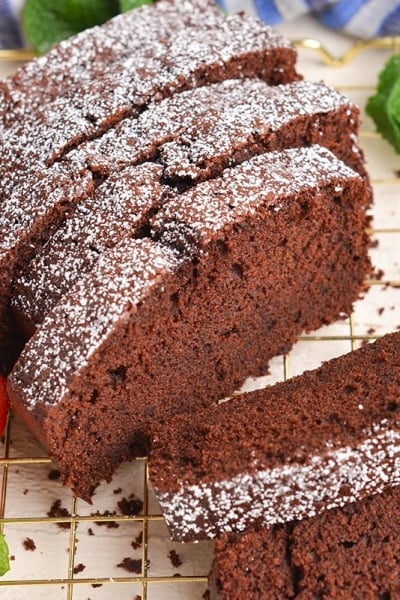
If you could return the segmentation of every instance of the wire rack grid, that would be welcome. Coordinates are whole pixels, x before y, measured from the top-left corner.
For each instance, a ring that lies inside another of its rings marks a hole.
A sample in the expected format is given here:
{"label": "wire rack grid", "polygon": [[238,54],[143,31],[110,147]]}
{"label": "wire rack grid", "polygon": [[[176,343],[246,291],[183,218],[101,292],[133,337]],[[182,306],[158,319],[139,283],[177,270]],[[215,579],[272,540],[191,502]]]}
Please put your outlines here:
{"label": "wire rack grid", "polygon": [[[11,415],[0,448],[0,526],[8,541],[11,557],[11,569],[0,581],[0,599],[5,600],[98,600],[174,600],[201,599],[207,587],[207,573],[212,562],[212,542],[182,545],[171,542],[148,478],[146,457],[121,466],[111,483],[100,485],[91,507],[75,497],[59,483],[57,471],[22,424]],[[252,389],[284,379],[319,365],[321,361],[342,354],[387,332],[400,328],[400,199],[399,158],[374,130],[373,124],[364,114],[360,141],[365,153],[374,191],[373,223],[371,253],[377,276],[366,283],[368,290],[356,304],[349,318],[302,337],[288,356],[277,357],[272,362],[269,376],[246,382],[244,389]],[[323,79],[344,92],[363,108],[376,83],[377,74],[387,57],[399,48],[399,39],[376,40],[371,43],[359,42],[340,56],[335,55],[312,37],[299,41],[299,68],[309,79]],[[0,53],[0,59],[10,61],[30,58],[27,54]],[[15,65],[8,62],[4,67],[10,71]]]}

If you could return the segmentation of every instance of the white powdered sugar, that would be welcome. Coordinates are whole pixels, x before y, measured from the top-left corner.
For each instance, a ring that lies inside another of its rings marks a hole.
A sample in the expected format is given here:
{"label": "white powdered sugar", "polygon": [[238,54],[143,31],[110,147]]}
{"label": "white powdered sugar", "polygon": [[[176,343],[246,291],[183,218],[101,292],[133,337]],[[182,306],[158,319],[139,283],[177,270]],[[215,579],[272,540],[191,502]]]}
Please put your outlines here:
{"label": "white powdered sugar", "polygon": [[56,232],[20,275],[17,281],[17,289],[12,302],[35,322],[40,321],[71,285],[93,266],[103,252],[117,244],[125,237],[134,237],[152,209],[158,208],[163,196],[163,187],[159,182],[162,170],[160,165],[146,163],[132,170],[126,170],[112,176],[96,189],[93,195],[80,202],[72,216],[64,221]]}
{"label": "white powdered sugar", "polygon": [[[400,485],[400,430],[384,420],[365,432],[365,439],[356,446],[335,447],[329,444],[303,464],[293,462],[265,470],[262,465],[252,465],[248,472],[239,474],[227,480],[184,485],[174,493],[162,493],[155,490],[173,538],[182,540],[199,537],[214,537],[223,532],[240,532],[255,523],[270,526],[277,523],[313,516],[318,512],[341,506],[375,492],[382,491],[385,485]],[[349,488],[349,493],[343,494],[343,485]]]}
{"label": "white powdered sugar", "polygon": [[[234,163],[239,151],[244,148],[256,153],[255,145],[260,144],[258,152],[274,143],[274,136],[282,128],[296,123],[303,117],[310,121],[308,126],[319,130],[322,137],[324,127],[321,123],[321,116],[341,111],[348,114],[348,136],[356,131],[358,110],[342,95],[322,83],[303,81],[284,85],[272,86],[258,79],[230,80],[182,92],[157,103],[151,103],[145,111],[137,117],[124,119],[96,139],[80,146],[72,154],[82,162],[86,161],[93,168],[107,171],[154,158],[159,154],[167,177],[191,177],[194,181],[200,177],[204,161],[215,161],[222,155],[227,167]],[[301,124],[299,136],[305,136],[305,126]],[[346,125],[341,118],[340,127],[345,133]],[[349,139],[349,150],[354,143]]]}
{"label": "white powdered sugar", "polygon": [[[73,377],[79,376],[79,371],[84,368],[91,356],[109,336],[118,324],[128,319],[130,315],[136,312],[138,303],[144,300],[150,293],[153,286],[162,285],[164,274],[172,273],[178,265],[178,260],[172,251],[147,239],[139,240],[125,239],[117,246],[103,255],[90,273],[78,281],[76,285],[47,317],[23,354],[22,358],[14,370],[12,378],[15,383],[19,382],[21,378],[25,380],[23,388],[25,406],[32,408],[38,402],[50,405],[60,402],[66,393]],[[28,372],[35,373],[33,378],[25,379]]]}
{"label": "white powdered sugar", "polygon": [[274,211],[278,210],[282,202],[304,189],[318,190],[330,184],[338,185],[338,182],[360,180],[360,176],[338,159],[327,149],[317,145],[311,147],[290,149],[279,152],[273,152],[260,155],[232,169],[225,170],[220,178],[204,182],[189,190],[179,198],[179,202],[170,201],[156,216],[153,223],[155,231],[163,232],[166,239],[173,240],[179,233],[179,223],[184,223],[205,244],[213,238],[216,232],[225,226],[251,215],[255,216],[260,209],[269,208]]}

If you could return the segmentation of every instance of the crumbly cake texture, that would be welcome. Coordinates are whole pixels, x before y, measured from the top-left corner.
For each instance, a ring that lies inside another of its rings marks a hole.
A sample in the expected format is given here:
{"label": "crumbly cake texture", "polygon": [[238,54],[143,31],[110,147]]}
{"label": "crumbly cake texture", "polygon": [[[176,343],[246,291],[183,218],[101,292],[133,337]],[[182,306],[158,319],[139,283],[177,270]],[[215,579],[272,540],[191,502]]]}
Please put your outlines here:
{"label": "crumbly cake texture", "polygon": [[[0,213],[0,231],[4,232],[8,265],[4,278],[6,289],[2,291],[0,311],[0,372],[7,372],[13,363],[15,352],[10,352],[8,342],[13,336],[8,331],[14,327],[10,316],[9,303],[13,279],[24,265],[18,247],[19,233],[14,246],[8,242],[19,229],[20,214],[24,205],[24,222],[28,221],[26,232],[21,235],[30,249],[26,254],[26,262],[34,256],[50,232],[54,231],[77,204],[99,181],[87,164],[63,163],[63,156],[85,140],[97,137],[126,117],[138,115],[151,103],[185,90],[232,78],[260,78],[274,84],[285,83],[298,78],[295,70],[296,52],[290,43],[261,22],[242,15],[223,16],[210,2],[203,0],[182,1],[162,0],[157,3],[117,17],[105,25],[84,32],[60,44],[48,54],[23,67],[14,76],[0,83],[1,129],[0,202],[8,208]],[[43,177],[53,192],[44,202],[36,187]],[[87,193],[73,186],[78,174]],[[70,189],[61,181],[73,171]],[[25,203],[26,191],[30,201]]]}
{"label": "crumbly cake texture", "polygon": [[[178,189],[221,174],[224,169],[260,153],[319,142],[331,150],[346,163],[364,175],[364,158],[357,144],[358,109],[342,95],[321,83],[304,81],[273,87],[258,79],[240,81],[230,80],[182,93],[152,105],[137,118],[124,119],[96,140],[85,143],[66,155],[62,161],[69,165],[86,165],[99,178],[111,177],[85,202],[81,202],[72,218],[66,220],[20,275],[15,285],[12,303],[26,330],[32,332],[66,291],[94,262],[104,248],[117,243],[132,225],[132,235],[139,235],[150,212],[154,212],[169,195],[167,187]],[[151,159],[159,164],[137,165]],[[129,192],[138,200],[129,200]],[[121,181],[116,188],[115,182],[120,176]],[[156,178],[166,184],[161,187]],[[149,186],[148,177],[154,182]],[[121,169],[121,176],[115,173]]]}
{"label": "crumbly cake texture", "polygon": [[[25,348],[9,379],[11,404],[41,440],[57,463],[65,483],[86,499],[100,479],[109,478],[120,461],[143,451],[149,422],[163,422],[179,412],[192,412],[238,389],[248,375],[265,374],[270,357],[289,349],[302,330],[314,328],[348,312],[370,267],[367,254],[368,238],[365,232],[365,208],[369,201],[369,184],[325,148],[314,146],[261,155],[227,171],[219,178],[203,182],[164,204],[152,219],[152,239],[126,240],[102,255],[91,271],[76,283],[49,314]],[[154,252],[168,255],[168,266],[158,273],[157,285],[148,286],[146,276],[151,268]],[[135,259],[137,248],[147,250]]]}
{"label": "crumbly cake texture", "polygon": [[400,525],[400,488],[386,488],[383,493],[374,495],[340,509],[332,509],[313,518],[247,533],[241,536],[225,535],[216,541],[214,559],[209,578],[209,600],[287,600],[314,598],[379,600],[400,597],[399,561],[400,545],[398,533]]}
{"label": "crumbly cake texture", "polygon": [[172,536],[176,540],[188,541],[215,537],[225,532],[242,532],[250,528],[310,517],[322,511],[347,504],[383,489],[387,485],[400,485],[400,422],[398,417],[400,376],[399,360],[400,334],[395,333],[344,356],[327,362],[317,369],[263,390],[246,394],[191,416],[178,416],[162,429],[154,425],[150,454],[150,476]]}

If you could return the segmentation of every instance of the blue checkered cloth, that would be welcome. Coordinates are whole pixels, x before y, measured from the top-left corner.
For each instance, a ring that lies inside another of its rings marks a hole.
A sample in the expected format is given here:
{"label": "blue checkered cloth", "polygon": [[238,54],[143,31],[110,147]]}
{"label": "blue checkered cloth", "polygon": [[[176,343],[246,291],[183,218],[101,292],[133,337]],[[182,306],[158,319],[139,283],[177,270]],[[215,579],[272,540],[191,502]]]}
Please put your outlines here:
{"label": "blue checkered cloth", "polygon": [[[307,13],[312,13],[323,23],[328,27],[343,31],[358,38],[369,38],[386,35],[400,35],[400,3],[393,0],[215,0],[219,5],[228,12],[237,12],[242,10],[259,17],[267,23],[273,25],[286,20],[293,19]],[[20,28],[20,13],[23,0],[0,0],[0,48],[15,48],[23,46],[23,38]]]}
{"label": "blue checkered cloth", "polygon": [[371,38],[379,36],[400,34],[400,2],[393,0],[217,0],[218,4],[228,12],[235,12],[242,10],[257,16],[269,24],[274,25],[283,21],[296,18],[307,13],[312,13],[324,24],[328,27],[342,31],[358,38]]}

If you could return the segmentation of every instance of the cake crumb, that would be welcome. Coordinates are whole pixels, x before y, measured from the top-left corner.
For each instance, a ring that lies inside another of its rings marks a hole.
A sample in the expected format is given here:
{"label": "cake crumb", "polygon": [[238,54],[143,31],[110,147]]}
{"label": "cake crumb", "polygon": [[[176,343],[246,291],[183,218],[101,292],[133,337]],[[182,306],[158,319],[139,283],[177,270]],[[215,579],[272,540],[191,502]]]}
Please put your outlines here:
{"label": "cake crumb", "polygon": [[143,501],[135,496],[136,495],[132,494],[127,498],[122,498],[118,503],[118,507],[124,516],[135,516],[139,514],[143,508]]}
{"label": "cake crumb", "polygon": [[182,561],[178,553],[173,549],[169,552],[168,557],[173,567],[176,568],[177,568],[182,565]]}
{"label": "cake crumb", "polygon": [[99,583],[93,583],[90,585],[94,588],[98,588],[103,586],[103,584]]}
{"label": "cake crumb", "polygon": [[133,559],[129,557],[125,557],[121,562],[116,565],[117,567],[122,568],[131,573],[140,574],[141,574],[142,570],[142,559]]}
{"label": "cake crumb", "polygon": [[92,528],[90,526],[87,531],[88,535],[90,536],[94,536],[95,534]]}
{"label": "cake crumb", "polygon": [[74,574],[77,574],[83,571],[86,567],[84,564],[80,563],[76,565],[73,570]]}
{"label": "cake crumb", "polygon": [[372,274],[372,277],[377,280],[380,281],[382,280],[384,275],[384,271],[380,268],[375,270],[374,270]]}
{"label": "cake crumb", "polygon": [[131,542],[131,545],[134,550],[139,549],[137,548],[141,547],[143,540],[143,532],[140,532],[133,542]]}
{"label": "cake crumb", "polygon": [[121,493],[122,492],[122,488],[120,487],[118,488],[117,488],[113,490],[113,494],[117,495]]}
{"label": "cake crumb", "polygon": [[[57,499],[52,504],[50,509],[47,513],[47,516],[54,518],[63,517],[70,517],[71,514],[66,508],[62,507],[61,500]],[[69,522],[61,522],[56,524],[58,527],[64,529],[70,529],[71,525]]]}
{"label": "cake crumb", "polygon": [[[101,526],[105,526],[109,529],[114,529],[119,528],[119,523],[115,522],[117,521],[109,520],[111,521],[94,521],[96,525]],[[102,514],[98,511],[95,511],[97,512],[91,514],[92,517],[111,517],[116,515],[116,511],[112,511],[105,510]]]}
{"label": "cake crumb", "polygon": [[60,471],[57,469],[53,469],[49,471],[48,475],[48,479],[52,481],[59,480],[61,475]]}
{"label": "cake crumb", "polygon": [[34,551],[36,550],[36,545],[33,539],[26,537],[24,541],[23,540],[23,545],[25,549],[25,550]]}

